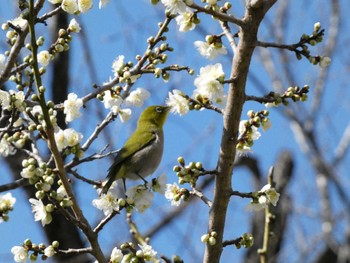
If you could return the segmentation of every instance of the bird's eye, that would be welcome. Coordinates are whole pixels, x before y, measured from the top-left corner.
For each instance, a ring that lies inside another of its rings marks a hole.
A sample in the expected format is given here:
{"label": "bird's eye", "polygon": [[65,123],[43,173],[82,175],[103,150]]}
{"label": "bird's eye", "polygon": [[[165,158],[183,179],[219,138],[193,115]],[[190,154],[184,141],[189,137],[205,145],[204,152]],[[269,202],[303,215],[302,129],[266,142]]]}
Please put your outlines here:
{"label": "bird's eye", "polygon": [[162,111],[162,108],[160,107],[156,107],[156,111],[159,113],[163,112]]}

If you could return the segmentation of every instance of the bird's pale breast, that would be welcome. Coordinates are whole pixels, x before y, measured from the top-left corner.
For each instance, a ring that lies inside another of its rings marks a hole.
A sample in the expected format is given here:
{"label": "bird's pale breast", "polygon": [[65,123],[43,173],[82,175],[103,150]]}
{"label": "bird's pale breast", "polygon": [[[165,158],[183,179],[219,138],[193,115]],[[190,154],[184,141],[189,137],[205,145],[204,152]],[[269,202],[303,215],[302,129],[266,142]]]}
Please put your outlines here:
{"label": "bird's pale breast", "polygon": [[149,176],[156,170],[160,163],[162,158],[164,141],[164,136],[163,131],[159,131],[161,132],[156,133],[156,140],[149,145],[144,148],[133,155],[128,161],[128,166],[130,168],[126,175],[126,178],[134,180],[140,179],[140,176],[145,177]]}

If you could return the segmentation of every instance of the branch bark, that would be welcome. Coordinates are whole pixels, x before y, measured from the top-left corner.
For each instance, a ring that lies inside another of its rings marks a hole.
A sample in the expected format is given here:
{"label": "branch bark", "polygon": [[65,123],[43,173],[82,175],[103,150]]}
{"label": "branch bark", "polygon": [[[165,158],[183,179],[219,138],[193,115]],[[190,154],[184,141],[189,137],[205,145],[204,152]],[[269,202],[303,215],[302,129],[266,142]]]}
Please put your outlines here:
{"label": "branch bark", "polygon": [[245,90],[248,72],[251,60],[256,44],[259,26],[264,16],[269,9],[277,0],[267,1],[251,1],[247,0],[245,15],[242,21],[241,30],[241,37],[237,47],[235,55],[232,62],[231,76],[232,82],[229,87],[227,104],[225,109],[223,129],[219,158],[217,166],[218,174],[215,180],[215,186],[213,204],[209,214],[209,220],[208,233],[214,231],[217,233],[216,244],[211,246],[207,244],[203,260],[204,263],[212,263],[219,262],[223,248],[223,238],[227,209],[232,190],[231,183],[233,167],[236,153],[236,146],[238,130],[242,108],[245,101]]}

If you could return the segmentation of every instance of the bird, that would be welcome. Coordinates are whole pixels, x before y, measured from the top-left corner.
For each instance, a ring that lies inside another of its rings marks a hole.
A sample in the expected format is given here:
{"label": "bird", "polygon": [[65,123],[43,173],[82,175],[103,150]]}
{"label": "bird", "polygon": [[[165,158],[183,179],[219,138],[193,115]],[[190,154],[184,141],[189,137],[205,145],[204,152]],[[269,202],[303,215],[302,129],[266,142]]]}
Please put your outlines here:
{"label": "bird", "polygon": [[126,191],[125,182],[126,179],[131,179],[133,180],[142,179],[146,185],[147,181],[144,178],[152,174],[156,170],[160,163],[162,158],[164,145],[164,136],[163,127],[169,113],[170,107],[166,106],[148,106],[141,114],[138,121],[137,126],[134,132],[127,140],[122,148],[117,153],[111,166],[109,167],[106,181],[103,185],[100,194],[106,194],[114,181],[119,179],[123,179],[124,189]]}

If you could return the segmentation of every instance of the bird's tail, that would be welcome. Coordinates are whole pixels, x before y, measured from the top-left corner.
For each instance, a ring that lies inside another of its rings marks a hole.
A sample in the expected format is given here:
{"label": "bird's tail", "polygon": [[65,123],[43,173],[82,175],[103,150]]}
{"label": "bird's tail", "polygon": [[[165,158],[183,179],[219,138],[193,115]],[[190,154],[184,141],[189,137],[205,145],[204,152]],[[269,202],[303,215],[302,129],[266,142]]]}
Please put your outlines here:
{"label": "bird's tail", "polygon": [[114,178],[112,176],[108,176],[107,179],[107,180],[104,184],[100,193],[101,194],[99,195],[106,194],[114,181]]}

